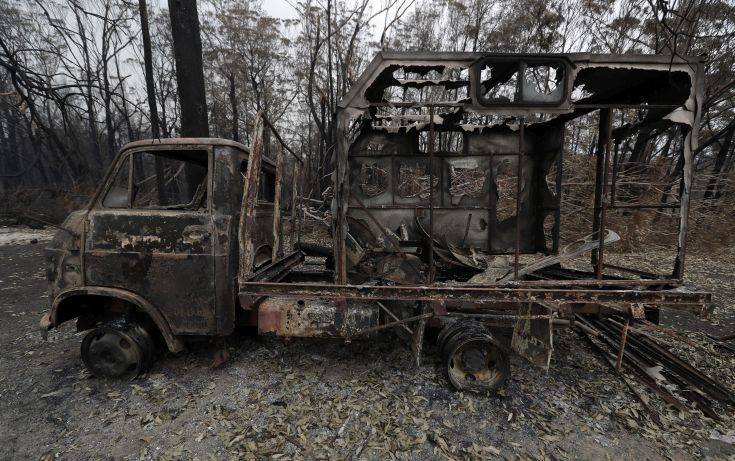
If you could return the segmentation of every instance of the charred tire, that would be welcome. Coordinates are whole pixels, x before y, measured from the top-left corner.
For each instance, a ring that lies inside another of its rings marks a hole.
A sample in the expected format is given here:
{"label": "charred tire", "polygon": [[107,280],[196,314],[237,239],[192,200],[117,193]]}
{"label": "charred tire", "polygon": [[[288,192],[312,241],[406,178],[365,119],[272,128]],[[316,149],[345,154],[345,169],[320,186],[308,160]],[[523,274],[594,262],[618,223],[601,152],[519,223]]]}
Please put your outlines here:
{"label": "charred tire", "polygon": [[465,334],[471,331],[475,331],[481,333],[486,333],[486,330],[484,326],[478,322],[471,320],[458,320],[444,326],[437,336],[437,344],[440,351],[444,351],[446,344],[450,341],[457,335],[464,332]]}
{"label": "charred tire", "polygon": [[502,387],[510,376],[510,362],[508,354],[496,345],[493,337],[481,323],[473,321],[467,322],[456,322],[447,326],[440,334],[440,348],[442,356],[442,367],[446,378],[453,387],[458,390],[468,390],[480,392],[489,391],[494,391]]}
{"label": "charred tire", "polygon": [[84,338],[81,345],[81,357],[88,370],[96,377],[103,378],[130,380],[142,373],[152,362],[155,349],[154,343],[148,332],[139,324],[122,320],[117,320],[104,323],[91,330]]}

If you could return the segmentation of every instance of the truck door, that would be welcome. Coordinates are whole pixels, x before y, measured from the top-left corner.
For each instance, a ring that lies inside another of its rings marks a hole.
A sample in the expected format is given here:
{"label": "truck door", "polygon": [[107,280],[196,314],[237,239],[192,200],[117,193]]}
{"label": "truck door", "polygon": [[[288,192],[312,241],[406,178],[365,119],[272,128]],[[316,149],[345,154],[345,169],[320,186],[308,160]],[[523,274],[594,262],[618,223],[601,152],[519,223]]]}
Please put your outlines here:
{"label": "truck door", "polygon": [[159,309],[169,322],[174,334],[215,334],[216,330],[213,247],[211,240],[212,230],[211,203],[211,147],[180,146],[173,150],[151,148],[131,151],[120,157],[106,186],[89,212],[85,240],[84,270],[87,285],[121,288],[137,293]]}

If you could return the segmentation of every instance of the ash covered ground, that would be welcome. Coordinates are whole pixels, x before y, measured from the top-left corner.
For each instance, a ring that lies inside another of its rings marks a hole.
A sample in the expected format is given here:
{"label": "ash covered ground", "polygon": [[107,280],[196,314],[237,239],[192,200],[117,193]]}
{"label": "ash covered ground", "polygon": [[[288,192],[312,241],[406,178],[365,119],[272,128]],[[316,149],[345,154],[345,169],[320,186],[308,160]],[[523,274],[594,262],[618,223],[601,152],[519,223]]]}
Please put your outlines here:
{"label": "ash covered ground", "polygon": [[[228,341],[230,361],[218,370],[210,367],[216,346],[208,342],[192,344],[184,354],[162,354],[147,374],[129,383],[95,379],[83,368],[78,349],[82,336],[70,323],[51,333],[48,342],[42,340],[36,327],[48,304],[42,253],[43,239],[34,245],[14,234],[13,243],[0,246],[0,459],[263,459],[267,458],[410,459],[663,459],[720,458],[735,457],[735,412],[732,407],[715,407],[723,422],[711,421],[695,410],[678,413],[645,389],[640,389],[663,419],[664,430],[655,425],[619,377],[610,372],[573,331],[555,330],[555,354],[548,374],[515,357],[512,361],[513,375],[506,388],[496,396],[452,392],[442,376],[436,351],[430,343],[422,367],[414,368],[406,342],[388,332],[367,341],[280,340],[239,332]],[[684,314],[664,313],[664,323],[682,330],[697,348],[661,336],[680,355],[732,389],[735,376],[735,354],[714,346],[704,333],[725,334],[735,332],[735,251],[729,250],[710,256],[689,255],[687,271],[689,283],[714,292],[717,308],[710,324]],[[655,254],[647,263],[656,266]]]}

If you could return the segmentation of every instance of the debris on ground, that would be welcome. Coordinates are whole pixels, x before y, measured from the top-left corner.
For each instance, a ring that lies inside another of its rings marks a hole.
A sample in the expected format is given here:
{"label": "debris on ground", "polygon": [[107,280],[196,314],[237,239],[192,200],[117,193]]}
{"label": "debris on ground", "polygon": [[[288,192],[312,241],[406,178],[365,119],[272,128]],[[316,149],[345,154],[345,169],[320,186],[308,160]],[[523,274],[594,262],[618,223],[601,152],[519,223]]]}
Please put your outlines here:
{"label": "debris on ground", "polygon": [[[687,402],[687,412],[677,411],[638,383],[633,384],[649,406],[659,414],[662,425],[658,426],[622,380],[601,363],[575,332],[560,328],[554,331],[554,356],[547,373],[514,356],[509,384],[495,396],[453,392],[444,381],[436,348],[429,340],[421,368],[414,368],[405,342],[384,331],[380,340],[331,341],[256,337],[244,330],[228,339],[229,361],[217,370],[210,367],[218,343],[192,343],[184,354],[162,356],[148,373],[129,383],[95,379],[85,370],[78,353],[79,336],[71,324],[51,333],[48,344],[40,339],[35,324],[46,303],[43,257],[39,245],[7,245],[0,248],[3,303],[0,332],[0,412],[4,426],[0,436],[0,458],[97,459],[102,456],[127,459],[251,458],[452,459],[478,458],[531,459],[597,459],[633,457],[643,459],[682,459],[735,456],[733,408],[712,403],[723,421],[711,420]],[[735,269],[733,252],[729,249],[714,257],[691,254],[688,260],[688,282],[714,291],[717,307],[708,323],[684,312],[664,311],[663,325],[679,328],[696,347],[657,331],[646,331],[672,352],[726,386],[735,381],[735,354],[719,347],[707,334],[719,337],[735,332],[735,284],[730,275]],[[610,255],[611,259],[645,259],[639,255]],[[644,264],[655,264],[655,254]]]}

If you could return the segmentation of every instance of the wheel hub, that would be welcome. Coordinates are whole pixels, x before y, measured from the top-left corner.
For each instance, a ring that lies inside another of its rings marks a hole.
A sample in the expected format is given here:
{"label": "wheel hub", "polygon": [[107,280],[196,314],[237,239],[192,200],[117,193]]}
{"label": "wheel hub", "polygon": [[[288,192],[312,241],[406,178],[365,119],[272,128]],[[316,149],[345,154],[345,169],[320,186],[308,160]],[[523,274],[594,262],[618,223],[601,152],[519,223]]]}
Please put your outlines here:
{"label": "wheel hub", "polygon": [[509,363],[507,354],[495,345],[491,335],[480,322],[469,321],[467,322],[456,322],[447,326],[440,332],[439,339],[444,365],[445,374],[450,383],[458,390],[469,390],[482,391],[495,390],[502,386],[510,373]]}
{"label": "wheel hub", "polygon": [[142,372],[146,364],[151,358],[153,351],[153,342],[143,328],[137,325],[119,322],[111,323],[99,326],[88,333],[82,342],[81,353],[83,361],[92,374],[98,377],[132,379]]}

